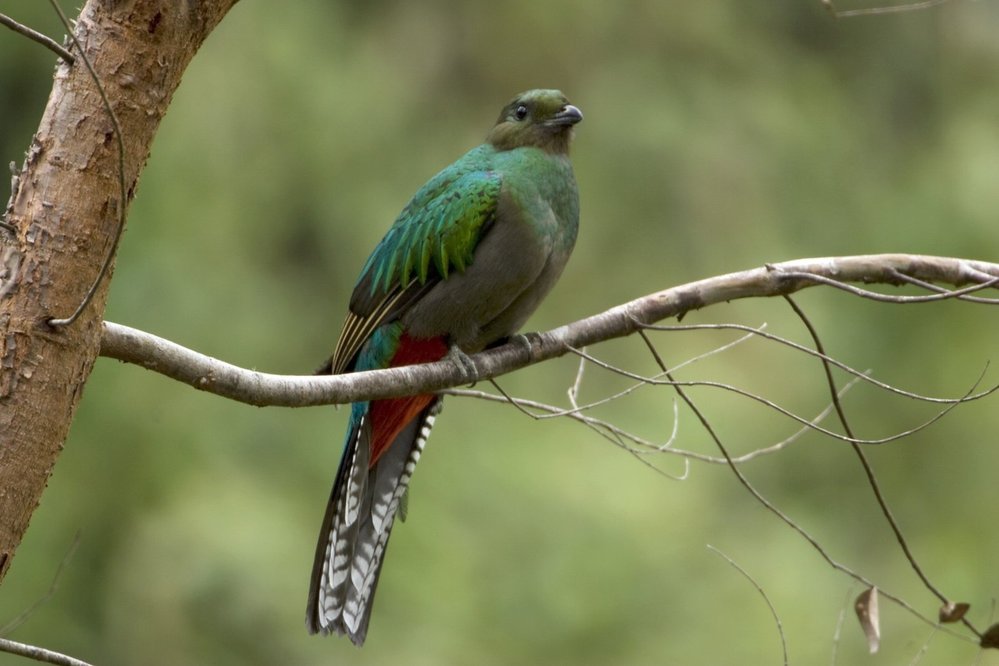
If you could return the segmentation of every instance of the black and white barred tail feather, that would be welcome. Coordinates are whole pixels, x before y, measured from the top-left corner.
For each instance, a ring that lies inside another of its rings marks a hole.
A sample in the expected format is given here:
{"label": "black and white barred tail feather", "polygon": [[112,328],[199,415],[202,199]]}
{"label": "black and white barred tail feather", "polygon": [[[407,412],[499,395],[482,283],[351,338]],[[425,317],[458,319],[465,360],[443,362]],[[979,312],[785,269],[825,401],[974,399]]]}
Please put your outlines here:
{"label": "black and white barred tail feather", "polygon": [[403,429],[373,467],[369,468],[371,429],[369,413],[365,413],[348,435],[348,442],[337,473],[318,540],[309,593],[306,623],[309,633],[346,634],[355,645],[361,646],[365,639],[384,554],[395,517],[441,405],[441,399],[437,398],[417,417]]}

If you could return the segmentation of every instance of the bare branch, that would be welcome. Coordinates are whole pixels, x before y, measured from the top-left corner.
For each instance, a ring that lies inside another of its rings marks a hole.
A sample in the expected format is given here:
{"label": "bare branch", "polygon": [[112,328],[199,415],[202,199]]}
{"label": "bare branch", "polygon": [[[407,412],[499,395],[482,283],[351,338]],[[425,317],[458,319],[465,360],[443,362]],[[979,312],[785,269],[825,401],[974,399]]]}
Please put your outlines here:
{"label": "bare branch", "polygon": [[[933,284],[907,275],[899,274],[899,280],[940,294],[946,294],[953,296],[955,292],[951,292],[944,288]],[[994,305],[999,304],[999,299],[979,297],[962,294],[955,297],[960,300],[982,304]]]}
{"label": "bare branch", "polygon": [[[812,426],[822,422],[834,410],[834,406],[831,402],[816,416],[788,437],[771,445],[748,452],[739,456],[732,457],[732,462],[739,464],[767,455],[772,454],[784,449],[809,431],[814,430]],[[727,464],[726,460],[720,457],[701,454],[674,448],[671,452],[687,456],[705,462],[719,464]],[[841,397],[859,382],[859,378],[854,378],[839,391],[838,396]]]}
{"label": "bare branch", "polygon": [[[857,443],[851,442],[853,450],[862,466],[869,485],[880,509],[912,569],[927,589],[945,604],[949,604],[949,599],[931,582],[918,562],[882,491],[873,468],[862,449]],[[835,381],[832,375],[830,364],[823,359],[822,363],[830,394],[838,416],[845,432],[851,439],[855,437],[838,396]],[[784,296],[785,300],[800,319],[814,342],[817,351],[826,356],[824,346],[818,333],[811,321],[804,312],[790,296]],[[965,625],[980,639],[982,634],[965,618],[961,618]],[[871,619],[875,628],[877,627],[876,607],[876,595],[872,607],[875,613]],[[876,651],[876,639],[869,634],[872,653]]]}
{"label": "bare branch", "polygon": [[[822,360],[853,376],[857,380],[866,382],[883,390],[916,400],[931,403],[949,404],[982,397],[986,392],[957,398],[935,397],[912,392],[878,380],[871,376],[870,371],[859,371],[833,357],[829,356],[788,339],[756,328],[738,324],[727,323],[723,324],[656,325],[647,325],[642,328],[646,330],[661,331],[685,331],[718,330],[728,329],[741,331],[773,341]],[[975,302],[992,302],[983,300],[975,300]]]}
{"label": "bare branch", "polygon": [[67,50],[59,44],[47,36],[19,23],[6,15],[0,13],[0,24],[4,25],[18,33],[44,46],[54,52],[66,63],[72,65],[75,61],[74,56]]}
{"label": "bare branch", "polygon": [[[855,287],[838,280],[805,272],[786,272],[787,276],[801,279],[812,280],[818,283],[828,285],[868,299],[887,303],[904,304],[932,302],[954,298],[959,299],[967,294],[995,286],[999,281],[999,277],[958,290],[940,290],[938,294],[922,296],[892,296]],[[900,282],[912,282],[900,273],[897,278]]]}
{"label": "bare branch", "polygon": [[[693,387],[698,386],[716,388],[751,399],[824,435],[846,442],[865,445],[880,445],[899,440],[927,428],[941,419],[958,405],[988,396],[999,390],[999,384],[978,393],[975,393],[987,370],[988,364],[966,393],[961,397],[947,402],[947,406],[922,423],[910,429],[880,438],[858,438],[838,433],[818,425],[796,414],[779,404],[763,396],[730,384],[716,381],[696,380],[675,380],[669,373],[666,380],[643,376],[606,363],[595,357],[578,350],[572,351],[603,368],[627,378],[638,380],[648,385],[666,385],[676,387]],[[651,348],[651,342],[642,328],[639,333]]]}
{"label": "bare branch", "polygon": [[64,666],[91,666],[90,664],[70,656],[43,648],[22,643],[3,638],[0,638],[0,652],[4,652],[32,659],[36,661]]}
{"label": "bare branch", "polygon": [[852,605],[854,594],[854,588],[852,585],[848,590],[844,603],[840,609],[834,631],[830,659],[831,666],[836,666],[837,663],[838,651],[843,624],[846,616],[847,607]]}
{"label": "bare branch", "polygon": [[[615,446],[624,450],[638,459],[643,464],[660,474],[679,481],[685,480],[689,472],[689,458],[699,459],[708,457],[697,453],[681,451],[671,448],[677,433],[677,410],[674,402],[674,422],[671,436],[665,443],[657,444],[627,431],[612,423],[571,410],[565,410],[558,407],[527,399],[512,397],[494,383],[500,395],[469,389],[443,389],[439,394],[480,399],[488,401],[513,404],[521,413],[535,420],[542,420],[551,416],[560,416],[578,421]],[[643,457],[649,454],[664,452],[679,454],[685,458],[684,473],[677,475],[662,470]],[[541,415],[533,413],[532,409],[549,413]],[[629,445],[629,441],[638,446]]]}
{"label": "bare branch", "polygon": [[[740,483],[758,503],[787,525],[808,543],[830,567],[845,574],[868,587],[873,587],[875,583],[836,560],[815,537],[775,504],[765,497],[749,480],[734,461],[728,450],[704,414],[683,389],[679,382],[674,381],[672,385],[680,397],[687,405],[698,419],[725,459],[729,468]],[[881,594],[929,625],[936,625],[934,621],[922,614],[902,598],[882,590]],[[651,354],[664,373],[673,381],[672,374],[644,331],[639,330],[639,334],[645,342]],[[967,638],[951,631],[950,633],[963,639]]]}
{"label": "bare branch", "polygon": [[950,0],[926,0],[903,4],[851,10],[837,10],[834,6],[832,0],[821,0],[821,2],[835,18],[845,18],[899,13],[903,12],[924,10],[947,3]]}
{"label": "bare branch", "polygon": [[[644,326],[714,304],[750,297],[764,297],[788,294],[822,282],[837,286],[850,282],[900,284],[900,275],[957,286],[990,284],[999,277],[999,264],[961,259],[914,255],[889,254],[797,260],[710,278],[654,293],[545,333],[530,335],[530,345],[510,344],[474,355],[477,382],[563,355],[576,348],[632,334]],[[441,390],[468,381],[467,371],[448,361],[346,375],[321,377],[273,375],[247,370],[213,359],[147,333],[105,321],[101,355],[142,366],[198,388],[244,403],[260,406],[311,406],[390,397]]]}
{"label": "bare branch", "polygon": [[775,607],[763,587],[742,567],[731,558],[720,550],[709,544],[707,544],[708,549],[724,559],[736,570],[741,574],[752,584],[762,597],[767,605],[775,621],[781,643],[783,658],[783,664],[787,666],[789,663],[788,650],[782,623],[779,615]]}
{"label": "bare branch", "polygon": [[0,627],[0,636],[7,635],[21,625],[39,608],[50,600],[55,594],[58,588],[61,577],[68,563],[72,558],[80,542],[81,535],[78,531],[67,552],[62,559],[58,566],[48,589],[42,596],[21,613],[12,620]]}

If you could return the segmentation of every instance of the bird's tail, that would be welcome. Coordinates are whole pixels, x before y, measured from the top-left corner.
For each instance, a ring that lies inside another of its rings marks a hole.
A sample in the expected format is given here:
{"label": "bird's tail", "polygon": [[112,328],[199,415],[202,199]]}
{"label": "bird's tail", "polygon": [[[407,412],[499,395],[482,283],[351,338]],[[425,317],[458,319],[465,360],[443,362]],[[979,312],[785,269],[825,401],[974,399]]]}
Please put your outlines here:
{"label": "bird's tail", "polygon": [[370,403],[355,404],[344,450],[326,511],[317,545],[310,586],[306,622],[309,633],[344,633],[359,647],[365,639],[382,562],[392,526],[441,404],[440,398],[434,398],[419,414],[403,427],[374,464],[370,464],[372,431]]}

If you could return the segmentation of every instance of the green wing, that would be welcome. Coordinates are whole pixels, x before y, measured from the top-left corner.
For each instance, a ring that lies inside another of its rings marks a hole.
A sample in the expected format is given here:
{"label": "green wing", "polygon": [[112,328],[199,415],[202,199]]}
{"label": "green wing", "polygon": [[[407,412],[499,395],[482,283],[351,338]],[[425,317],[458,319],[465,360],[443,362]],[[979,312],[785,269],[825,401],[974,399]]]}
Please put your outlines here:
{"label": "green wing", "polygon": [[[470,262],[481,231],[495,212],[500,186],[500,175],[489,171],[472,171],[451,179],[446,170],[429,182],[409,203],[367,261],[357,285],[359,290],[367,285],[372,297],[389,291],[397,284],[407,285],[414,276],[423,284],[431,277],[431,268],[435,268],[439,277],[446,279],[452,267],[462,272]],[[354,294],[363,300],[365,294]]]}
{"label": "green wing", "polygon": [[394,319],[439,280],[446,279],[452,271],[462,272],[472,261],[475,248],[494,218],[501,185],[501,176],[496,172],[485,170],[461,170],[459,162],[436,175],[410,201],[366,262],[351,298],[350,309],[329,368],[336,374],[348,369],[360,347],[377,327]]}

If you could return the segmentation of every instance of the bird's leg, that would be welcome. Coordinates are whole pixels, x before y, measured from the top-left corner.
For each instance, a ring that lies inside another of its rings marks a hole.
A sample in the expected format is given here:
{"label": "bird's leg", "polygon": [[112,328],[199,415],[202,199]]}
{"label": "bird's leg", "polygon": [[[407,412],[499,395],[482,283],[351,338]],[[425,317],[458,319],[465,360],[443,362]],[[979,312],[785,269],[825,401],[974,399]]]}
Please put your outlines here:
{"label": "bird's leg", "polygon": [[464,352],[457,344],[452,344],[444,358],[454,364],[462,370],[462,384],[473,384],[477,381],[478,375],[476,365],[469,355]]}

